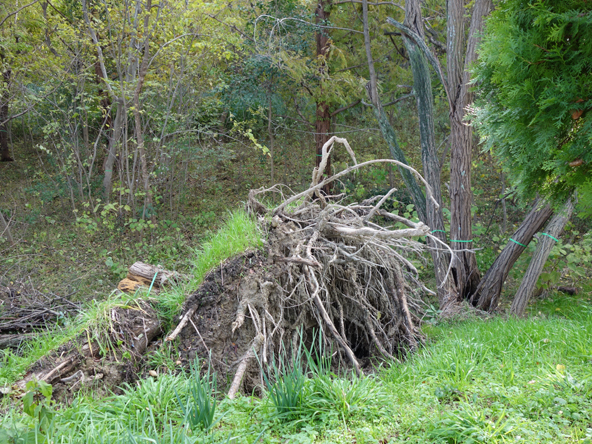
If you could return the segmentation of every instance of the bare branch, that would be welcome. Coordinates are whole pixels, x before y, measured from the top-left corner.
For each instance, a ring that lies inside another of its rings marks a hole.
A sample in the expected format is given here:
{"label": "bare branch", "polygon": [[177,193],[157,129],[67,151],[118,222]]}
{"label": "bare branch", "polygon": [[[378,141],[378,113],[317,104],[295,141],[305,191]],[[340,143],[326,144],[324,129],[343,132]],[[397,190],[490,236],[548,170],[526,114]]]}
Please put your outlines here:
{"label": "bare branch", "polygon": [[14,15],[18,14],[21,11],[39,2],[39,0],[34,0],[34,1],[21,7],[15,11],[11,13],[10,13],[6,16],[0,21],[0,28],[5,23],[7,19]]}

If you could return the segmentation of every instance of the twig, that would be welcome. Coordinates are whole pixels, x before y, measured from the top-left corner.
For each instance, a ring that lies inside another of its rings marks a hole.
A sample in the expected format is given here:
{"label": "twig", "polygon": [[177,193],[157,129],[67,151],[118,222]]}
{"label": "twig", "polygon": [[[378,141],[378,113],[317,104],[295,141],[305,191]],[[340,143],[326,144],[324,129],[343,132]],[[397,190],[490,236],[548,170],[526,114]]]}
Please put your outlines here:
{"label": "twig", "polygon": [[195,306],[190,309],[181,319],[179,323],[175,329],[170,335],[166,337],[165,341],[173,341],[185,326],[189,320],[195,313],[198,307],[196,304]]}

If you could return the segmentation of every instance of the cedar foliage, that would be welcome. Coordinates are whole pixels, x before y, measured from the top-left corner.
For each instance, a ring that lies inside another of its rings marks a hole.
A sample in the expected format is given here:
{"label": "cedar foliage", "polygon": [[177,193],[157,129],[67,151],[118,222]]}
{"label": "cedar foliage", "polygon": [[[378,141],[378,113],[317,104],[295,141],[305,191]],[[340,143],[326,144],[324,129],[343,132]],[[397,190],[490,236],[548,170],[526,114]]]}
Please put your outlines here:
{"label": "cedar foliage", "polygon": [[491,149],[502,161],[510,176],[523,194],[528,197],[541,192],[554,201],[564,201],[575,189],[592,191],[592,151],[589,146],[592,135],[592,119],[589,112],[592,106],[592,4],[585,0],[571,0],[558,2],[551,0],[509,0],[501,4],[488,21],[480,52],[480,60],[475,68],[476,80],[482,95],[474,115],[487,149]]}

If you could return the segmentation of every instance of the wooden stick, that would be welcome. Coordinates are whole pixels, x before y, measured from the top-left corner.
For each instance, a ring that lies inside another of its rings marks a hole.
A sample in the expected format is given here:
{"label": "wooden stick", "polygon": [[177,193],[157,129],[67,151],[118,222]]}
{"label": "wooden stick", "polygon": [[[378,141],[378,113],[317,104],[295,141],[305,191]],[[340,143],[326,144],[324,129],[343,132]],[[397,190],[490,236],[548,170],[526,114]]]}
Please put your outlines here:
{"label": "wooden stick", "polygon": [[166,337],[165,341],[173,341],[185,326],[189,320],[195,313],[197,310],[197,306],[195,306],[186,313],[181,319],[178,325],[175,329],[170,335]]}

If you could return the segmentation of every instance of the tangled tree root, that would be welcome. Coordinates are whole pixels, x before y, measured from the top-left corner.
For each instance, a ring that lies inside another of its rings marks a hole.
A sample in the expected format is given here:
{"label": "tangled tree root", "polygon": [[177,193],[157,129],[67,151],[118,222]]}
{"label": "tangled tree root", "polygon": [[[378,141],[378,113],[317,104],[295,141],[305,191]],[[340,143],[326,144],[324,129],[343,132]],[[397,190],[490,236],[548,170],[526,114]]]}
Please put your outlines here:
{"label": "tangled tree root", "polygon": [[341,173],[321,182],[324,166],[335,141],[344,143],[355,164],[346,173],[364,165],[357,165],[353,153],[344,139],[332,138],[323,150],[324,156],[319,169],[314,171],[311,187],[306,191],[283,201],[277,208],[271,210],[262,202],[270,193],[280,192],[278,187],[251,191],[248,206],[259,218],[268,240],[263,251],[248,253],[223,264],[208,275],[200,288],[185,301],[179,326],[167,339],[172,340],[179,336],[181,353],[187,361],[197,356],[208,359],[225,381],[229,396],[233,397],[241,387],[249,392],[261,381],[260,369],[297,353],[300,339],[310,343],[314,330],[321,331],[327,350],[335,350],[340,361],[361,372],[360,359],[374,356],[395,359],[407,350],[416,348],[423,337],[417,327],[418,295],[425,289],[417,279],[418,272],[408,257],[421,252],[426,246],[410,238],[429,235],[430,228],[420,222],[416,223],[381,209],[388,196],[348,205],[326,199],[320,192],[325,184],[345,173]]}

